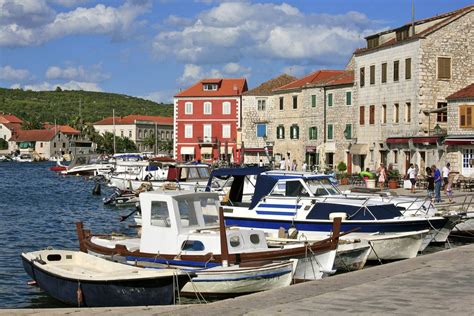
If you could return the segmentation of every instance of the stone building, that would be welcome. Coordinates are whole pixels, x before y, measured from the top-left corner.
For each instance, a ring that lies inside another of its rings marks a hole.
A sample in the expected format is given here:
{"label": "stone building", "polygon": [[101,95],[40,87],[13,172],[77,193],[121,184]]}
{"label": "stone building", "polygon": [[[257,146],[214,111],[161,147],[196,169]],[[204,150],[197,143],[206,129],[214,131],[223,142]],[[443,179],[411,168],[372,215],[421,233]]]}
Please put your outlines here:
{"label": "stone building", "polygon": [[244,163],[249,164],[255,164],[261,161],[265,164],[269,164],[273,153],[273,147],[276,137],[274,125],[273,114],[276,111],[275,100],[272,95],[272,90],[287,84],[297,79],[287,74],[284,74],[267,81],[255,88],[244,93],[242,97],[242,113],[241,144],[244,154]]}
{"label": "stone building", "polygon": [[444,164],[446,158],[446,149],[442,142],[447,130],[447,97],[474,81],[474,64],[472,52],[474,48],[474,6],[469,6],[452,12],[421,20],[366,37],[367,47],[356,51],[354,55],[355,83],[354,97],[355,105],[353,114],[357,121],[354,138],[353,162],[356,169],[370,168],[375,169],[380,162],[388,163],[404,172],[410,163],[418,164],[423,173],[425,164]]}
{"label": "stone building", "polygon": [[13,151],[19,151],[21,154],[28,153],[41,159],[48,159],[54,156],[59,156],[69,151],[69,140],[68,136],[64,134],[57,129],[44,129],[42,130],[17,130],[12,136],[9,141]]}
{"label": "stone building", "polygon": [[468,86],[447,97],[448,104],[447,109],[447,136],[444,142],[447,152],[447,156],[446,160],[451,163],[451,169],[460,172],[463,176],[474,177],[474,82]]}

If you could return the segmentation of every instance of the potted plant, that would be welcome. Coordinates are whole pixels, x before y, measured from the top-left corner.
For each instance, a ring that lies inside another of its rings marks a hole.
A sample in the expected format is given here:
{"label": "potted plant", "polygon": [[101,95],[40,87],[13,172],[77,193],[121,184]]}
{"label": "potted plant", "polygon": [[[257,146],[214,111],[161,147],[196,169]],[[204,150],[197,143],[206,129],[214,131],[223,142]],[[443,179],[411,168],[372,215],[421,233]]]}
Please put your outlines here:
{"label": "potted plant", "polygon": [[347,173],[346,174],[347,167],[346,163],[345,163],[342,161],[338,163],[337,168],[338,172],[338,176],[341,185],[348,185],[349,183],[349,181]]}
{"label": "potted plant", "polygon": [[388,171],[388,185],[389,189],[394,189],[398,188],[398,183],[400,178],[400,174],[398,170],[397,169],[393,169]]}

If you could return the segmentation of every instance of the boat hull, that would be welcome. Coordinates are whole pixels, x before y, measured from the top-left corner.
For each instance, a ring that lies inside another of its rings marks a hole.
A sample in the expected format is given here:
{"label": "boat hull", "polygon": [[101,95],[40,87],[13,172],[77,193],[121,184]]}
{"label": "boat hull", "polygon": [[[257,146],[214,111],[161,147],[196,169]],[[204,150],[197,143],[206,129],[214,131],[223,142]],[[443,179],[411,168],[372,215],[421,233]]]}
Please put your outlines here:
{"label": "boat hull", "polygon": [[370,246],[366,243],[362,243],[358,242],[360,243],[339,244],[336,254],[334,265],[334,269],[338,272],[346,272],[360,270],[364,267],[366,263],[371,250]]}
{"label": "boat hull", "polygon": [[392,260],[407,259],[416,257],[422,245],[423,240],[428,233],[428,230],[418,232],[394,234],[386,235],[380,234],[367,237],[372,250],[369,255],[368,260],[376,260],[380,259],[385,260]]}

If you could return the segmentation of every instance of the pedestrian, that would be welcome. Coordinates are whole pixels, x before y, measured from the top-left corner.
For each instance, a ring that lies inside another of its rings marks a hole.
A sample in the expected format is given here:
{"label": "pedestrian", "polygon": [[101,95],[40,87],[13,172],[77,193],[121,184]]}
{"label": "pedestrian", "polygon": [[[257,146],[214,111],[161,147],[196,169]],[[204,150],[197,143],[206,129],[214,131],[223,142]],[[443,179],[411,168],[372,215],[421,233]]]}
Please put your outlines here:
{"label": "pedestrian", "polygon": [[434,178],[432,169],[430,167],[426,167],[426,171],[427,185],[427,196],[433,203],[434,193]]}
{"label": "pedestrian", "polygon": [[443,186],[445,192],[448,184],[448,180],[450,172],[450,164],[449,162],[442,168]]}
{"label": "pedestrian", "polygon": [[435,203],[436,201],[438,203],[441,202],[441,191],[442,179],[440,170],[434,165],[432,165],[433,174],[434,178],[435,199]]}
{"label": "pedestrian", "polygon": [[282,158],[280,162],[280,170],[286,171],[284,170],[286,170],[286,165],[285,158]]}
{"label": "pedestrian", "polygon": [[408,170],[407,171],[407,178],[410,180],[411,184],[411,193],[415,193],[416,177],[417,175],[415,166],[412,164],[410,164],[410,166]]}
{"label": "pedestrian", "polygon": [[297,167],[297,163],[295,159],[294,159],[291,165],[291,171],[296,171]]}
{"label": "pedestrian", "polygon": [[259,167],[263,167],[264,165],[263,161],[261,158],[259,162]]}
{"label": "pedestrian", "polygon": [[305,172],[307,171],[307,164],[305,161],[302,166],[302,171]]}
{"label": "pedestrian", "polygon": [[387,176],[386,171],[383,163],[381,163],[380,166],[377,171],[378,175],[378,179],[379,187],[381,190],[384,188],[385,180],[386,182]]}
{"label": "pedestrian", "polygon": [[447,183],[445,191],[447,196],[449,200],[449,203],[455,203],[453,199],[453,195],[452,186],[453,186],[454,176],[449,176],[448,181],[448,185]]}

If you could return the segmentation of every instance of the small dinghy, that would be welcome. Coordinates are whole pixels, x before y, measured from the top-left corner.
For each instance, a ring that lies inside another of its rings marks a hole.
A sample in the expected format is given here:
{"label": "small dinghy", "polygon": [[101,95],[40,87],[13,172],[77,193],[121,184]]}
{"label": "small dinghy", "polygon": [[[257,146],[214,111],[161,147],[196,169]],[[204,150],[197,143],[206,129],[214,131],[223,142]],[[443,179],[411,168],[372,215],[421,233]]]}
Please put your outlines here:
{"label": "small dinghy", "polygon": [[192,276],[175,269],[146,269],[113,262],[81,252],[64,250],[42,250],[22,254],[23,265],[25,270],[40,288],[56,299],[65,303],[81,307],[124,306],[163,305],[173,304],[177,293]]}

